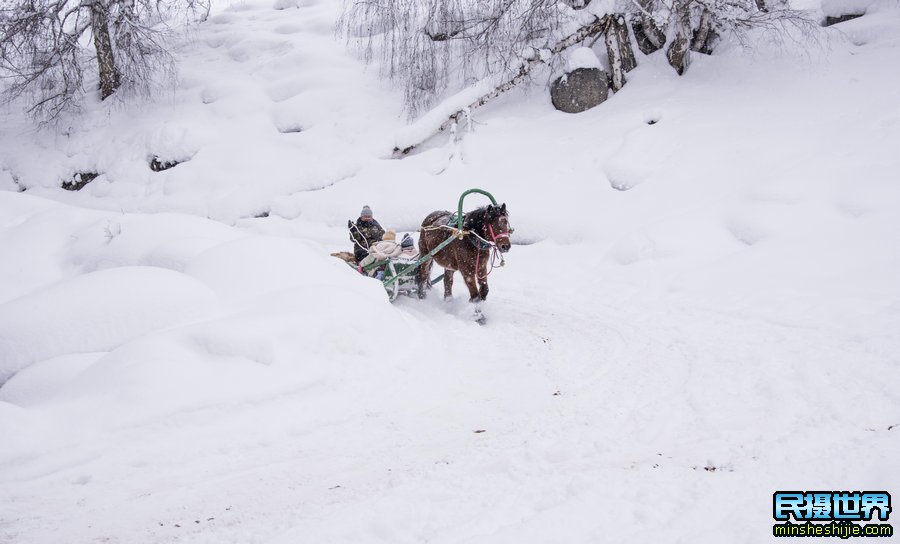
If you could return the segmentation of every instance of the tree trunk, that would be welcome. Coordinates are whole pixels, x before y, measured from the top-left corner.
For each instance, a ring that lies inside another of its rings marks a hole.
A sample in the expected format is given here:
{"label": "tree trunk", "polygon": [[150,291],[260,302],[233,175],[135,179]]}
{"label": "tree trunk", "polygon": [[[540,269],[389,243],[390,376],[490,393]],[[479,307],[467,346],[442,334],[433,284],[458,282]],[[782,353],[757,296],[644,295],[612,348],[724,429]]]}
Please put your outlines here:
{"label": "tree trunk", "polygon": [[618,92],[626,82],[625,73],[636,67],[636,63],[628,36],[628,32],[624,17],[620,14],[614,14],[609,19],[605,31],[605,41],[611,73],[611,84],[613,91]]}
{"label": "tree trunk", "polygon": [[91,19],[91,24],[99,69],[101,99],[105,99],[115,92],[120,84],[120,76],[116,64],[109,31],[108,14],[100,0],[96,0],[90,5]]}
{"label": "tree trunk", "polygon": [[704,9],[699,25],[693,36],[693,40],[691,46],[691,50],[707,55],[712,53],[712,43],[716,36],[716,34],[712,27],[713,19],[711,11]]}
{"label": "tree trunk", "polygon": [[623,14],[617,14],[612,18],[611,27],[615,31],[618,43],[622,52],[623,66],[627,73],[637,67],[637,64],[631,43],[629,31],[625,18]]}
{"label": "tree trunk", "polygon": [[119,12],[117,17],[113,24],[114,28],[115,43],[119,51],[130,49],[133,44],[134,38],[134,27],[137,21],[137,17],[135,11],[135,0],[118,0]]}
{"label": "tree trunk", "polygon": [[688,3],[689,0],[676,0],[673,14],[675,30],[675,36],[667,51],[667,59],[669,63],[676,71],[679,75],[683,75],[686,71],[690,63],[691,28],[690,25],[690,13]]}
{"label": "tree trunk", "polygon": [[640,8],[640,13],[631,19],[632,28],[639,48],[646,56],[662,48],[666,40],[665,31],[657,23],[651,15],[654,11],[653,0],[641,0],[637,3]]}

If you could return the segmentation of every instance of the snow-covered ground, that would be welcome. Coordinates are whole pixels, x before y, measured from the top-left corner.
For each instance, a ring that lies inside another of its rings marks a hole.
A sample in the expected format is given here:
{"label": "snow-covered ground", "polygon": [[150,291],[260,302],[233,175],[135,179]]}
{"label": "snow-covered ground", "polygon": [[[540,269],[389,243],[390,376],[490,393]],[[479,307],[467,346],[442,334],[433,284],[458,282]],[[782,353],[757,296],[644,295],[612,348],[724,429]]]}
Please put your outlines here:
{"label": "snow-covered ground", "polygon": [[[660,54],[642,58],[624,90],[599,107],[576,116],[556,112],[543,89],[513,94],[477,112],[473,130],[452,146],[441,138],[401,161],[389,157],[404,123],[399,96],[333,39],[334,1],[248,2],[217,13],[181,46],[179,88],[156,103],[99,107],[55,132],[36,132],[9,110],[0,135],[0,318],[0,542],[356,543],[361,542],[769,542],[774,490],[900,489],[900,112],[900,4],[872,1],[865,16],[825,30],[819,47],[797,52],[793,43],[748,56],[728,46],[712,57],[696,57],[687,77],[676,77]],[[369,203],[384,226],[412,232],[427,212],[454,207],[459,194],[468,187],[486,188],[509,206],[516,233],[506,266],[492,273],[486,327],[473,323],[460,281],[453,302],[402,300],[391,306],[378,282],[362,278],[328,252],[348,248],[345,223]],[[77,194],[57,188],[77,170],[103,173]],[[147,167],[152,156],[186,162],[161,173]]]}

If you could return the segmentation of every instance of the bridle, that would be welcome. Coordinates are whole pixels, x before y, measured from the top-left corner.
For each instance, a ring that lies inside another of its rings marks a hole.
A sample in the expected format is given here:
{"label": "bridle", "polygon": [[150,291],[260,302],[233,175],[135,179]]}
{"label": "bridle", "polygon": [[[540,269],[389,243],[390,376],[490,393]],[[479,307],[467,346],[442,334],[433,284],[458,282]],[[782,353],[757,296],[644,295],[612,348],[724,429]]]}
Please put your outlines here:
{"label": "bridle", "polygon": [[[515,230],[511,228],[506,228],[508,230],[497,233],[493,231],[492,221],[485,221],[482,229],[482,233],[486,239],[488,236],[495,246],[498,240],[505,238],[510,243],[510,236]],[[508,215],[500,215],[496,219],[506,217],[508,222]]]}
{"label": "bridle", "polygon": [[[487,225],[487,230],[489,231],[491,240],[496,245],[498,239],[506,238],[509,242],[510,236],[514,229],[510,229],[504,232],[498,233],[500,234],[495,234],[493,230],[492,226],[489,222]],[[484,233],[487,235],[487,232]]]}
{"label": "bridle", "polygon": [[[491,250],[491,258],[490,269],[486,270],[485,276],[478,276],[480,261],[481,248],[476,244],[476,265],[475,270],[476,276],[483,280],[487,278],[495,266],[500,267],[505,266],[505,260],[502,253],[499,249],[498,240],[505,238],[510,243],[510,234],[515,230],[511,228],[499,233],[495,233],[492,226],[492,222],[486,220],[482,228],[482,232],[484,238],[476,234],[474,235],[486,243],[486,249]],[[499,255],[499,264],[495,264],[496,260]],[[484,240],[489,237],[491,240]]]}

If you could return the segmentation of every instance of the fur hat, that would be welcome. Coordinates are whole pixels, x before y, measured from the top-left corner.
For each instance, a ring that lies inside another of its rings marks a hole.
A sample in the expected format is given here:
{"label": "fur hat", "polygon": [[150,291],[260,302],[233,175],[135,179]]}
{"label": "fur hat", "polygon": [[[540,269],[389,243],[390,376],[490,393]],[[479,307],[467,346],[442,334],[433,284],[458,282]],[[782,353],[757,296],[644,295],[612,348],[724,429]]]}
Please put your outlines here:
{"label": "fur hat", "polygon": [[372,217],[373,215],[371,208],[367,205],[364,205],[360,213],[360,217]]}
{"label": "fur hat", "polygon": [[405,233],[401,243],[401,247],[405,248],[414,246],[413,238],[407,233]]}
{"label": "fur hat", "polygon": [[383,236],[382,240],[395,241],[396,239],[396,231],[393,229],[387,229],[384,235]]}

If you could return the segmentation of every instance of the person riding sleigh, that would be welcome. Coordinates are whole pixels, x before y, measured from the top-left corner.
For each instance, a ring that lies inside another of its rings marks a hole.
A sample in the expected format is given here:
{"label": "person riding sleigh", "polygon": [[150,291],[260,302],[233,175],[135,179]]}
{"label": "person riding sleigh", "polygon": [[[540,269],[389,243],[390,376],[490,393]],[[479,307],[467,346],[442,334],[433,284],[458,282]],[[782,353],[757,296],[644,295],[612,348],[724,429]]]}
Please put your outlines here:
{"label": "person riding sleigh", "polygon": [[374,217],[371,209],[368,205],[364,205],[356,222],[348,221],[348,228],[350,231],[350,238],[354,245],[354,257],[359,264],[367,257],[372,246],[383,239],[385,231]]}

